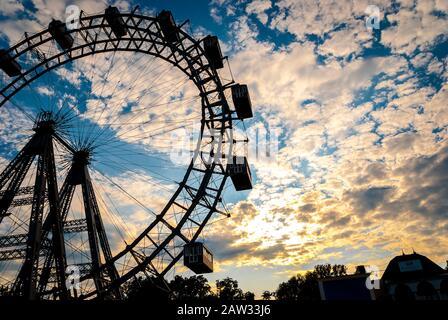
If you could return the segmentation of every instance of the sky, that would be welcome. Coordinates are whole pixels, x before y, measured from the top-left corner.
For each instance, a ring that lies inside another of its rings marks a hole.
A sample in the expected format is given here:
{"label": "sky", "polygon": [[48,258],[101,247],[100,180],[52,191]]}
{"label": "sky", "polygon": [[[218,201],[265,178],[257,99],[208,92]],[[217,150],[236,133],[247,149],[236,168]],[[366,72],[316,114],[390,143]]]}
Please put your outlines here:
{"label": "sky", "polygon": [[[260,293],[264,290],[274,290],[280,282],[297,273],[312,269],[314,265],[322,263],[339,263],[348,265],[351,272],[358,264],[375,265],[384,270],[389,260],[403,251],[410,254],[414,249],[444,267],[447,259],[448,203],[448,84],[448,0],[411,1],[249,0],[176,1],[109,1],[126,11],[139,4],[140,11],[151,15],[164,9],[170,9],[178,23],[190,19],[186,27],[197,39],[209,34],[217,35],[237,82],[248,84],[255,117],[245,122],[246,130],[266,130],[278,139],[278,152],[268,161],[261,157],[249,157],[254,178],[254,189],[236,194],[230,185],[223,194],[232,217],[209,226],[204,232],[204,242],[215,254],[215,273],[207,276],[211,281],[229,276],[237,279],[243,289]],[[103,87],[102,97],[122,95],[129,108],[146,102],[129,99],[128,85],[145,63],[134,56],[118,55],[100,64],[91,57],[58,71],[36,86],[41,98],[56,103],[55,91],[65,90],[69,102],[84,101],[84,107],[78,106],[82,117],[98,124],[115,117],[111,109],[98,116],[95,105],[105,100],[90,97],[88,92]],[[107,1],[7,0],[0,3],[0,45],[8,46],[23,38],[23,32],[37,32],[49,23],[52,17],[64,17],[66,5],[76,4],[87,13],[102,12]],[[154,211],[161,206],[166,195],[148,188],[148,184],[135,177],[145,175],[145,181],[155,179],[154,172],[123,173],[117,166],[111,171],[97,163],[100,172],[113,175],[142,201],[152,201]],[[24,135],[12,128],[26,126],[26,120],[12,109],[1,113],[1,157],[7,161],[22,145],[11,143],[15,139],[23,144]],[[195,115],[194,89],[186,81],[167,98],[159,97],[163,89],[149,95],[147,103],[189,97],[193,99],[160,118],[164,121]],[[128,228],[134,233],[148,218],[140,210],[126,216]],[[139,74],[143,80],[132,86],[133,92],[142,93],[153,75],[149,71]],[[162,153],[166,145],[154,145],[148,142],[147,149],[155,154]],[[121,147],[132,149],[133,136],[125,136]],[[180,176],[174,169],[163,174],[172,180]],[[116,78],[124,74],[123,86],[116,86]],[[108,74],[107,61],[118,66]],[[30,103],[25,92],[17,101]],[[173,186],[166,180],[164,187],[168,194]],[[110,187],[103,178],[98,177],[105,189]],[[90,78],[85,76],[86,70],[93,70]],[[110,82],[104,84],[105,74]],[[179,272],[188,275],[180,266]]]}

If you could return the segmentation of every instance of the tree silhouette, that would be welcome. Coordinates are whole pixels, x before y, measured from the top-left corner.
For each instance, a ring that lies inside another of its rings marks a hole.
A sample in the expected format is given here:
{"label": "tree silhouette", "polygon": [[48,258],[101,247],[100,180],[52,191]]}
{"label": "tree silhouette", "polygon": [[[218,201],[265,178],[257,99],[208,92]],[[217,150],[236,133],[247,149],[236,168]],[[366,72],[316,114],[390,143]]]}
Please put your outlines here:
{"label": "tree silhouette", "polygon": [[196,299],[200,300],[209,299],[234,300],[246,300],[251,301],[255,300],[255,294],[249,291],[243,292],[238,285],[238,281],[228,277],[222,280],[216,280],[217,295],[213,294],[207,279],[203,275],[188,277],[184,277],[176,275],[172,281],[168,284],[163,283],[162,281],[152,277],[144,279],[140,277],[135,279],[126,285],[124,289],[126,296],[128,300],[147,300],[145,299],[166,300],[170,299],[177,300],[187,300]]}
{"label": "tree silhouette", "polygon": [[291,277],[288,281],[279,284],[279,286],[275,294],[276,298],[279,300],[298,300],[300,295],[302,283],[304,282],[304,277],[301,275]]}
{"label": "tree silhouette", "polygon": [[139,301],[151,299],[156,300],[169,300],[169,290],[164,280],[153,277],[144,278],[140,277],[131,281],[125,286],[123,291],[128,300]]}
{"label": "tree silhouette", "polygon": [[217,295],[219,299],[224,300],[242,300],[244,296],[242,291],[238,286],[238,281],[233,279],[229,277],[225,278],[226,279],[216,281]]}
{"label": "tree silhouette", "polygon": [[267,290],[265,290],[262,294],[262,299],[265,300],[271,300],[271,299],[273,296],[275,294]]}
{"label": "tree silhouette", "polygon": [[[124,289],[125,294],[129,300],[143,300],[152,299],[156,300],[167,299],[182,300],[195,299],[246,300],[251,301],[255,299],[255,294],[249,291],[245,292],[239,288],[238,281],[229,277],[216,281],[216,294],[213,293],[207,279],[203,275],[188,277],[184,277],[177,275],[168,285],[161,279],[150,277],[145,279],[141,278],[136,278],[128,283]],[[316,265],[313,271],[297,275],[280,284],[275,292],[265,291],[262,294],[262,300],[269,300],[274,297],[280,300],[296,300],[311,301],[320,300],[320,295],[318,285],[320,279],[339,276],[346,275],[347,269],[345,265],[339,265],[323,264],[321,265]]]}
{"label": "tree silhouette", "polygon": [[318,285],[318,280],[331,277],[345,275],[347,270],[345,265],[335,265],[325,264],[315,266],[314,270],[308,272],[304,275],[299,274],[290,278],[289,280],[280,284],[275,294],[278,300],[294,300],[313,301],[320,300],[320,295]]}
{"label": "tree silhouette", "polygon": [[244,293],[244,300],[250,301],[254,301],[255,299],[255,294],[252,292],[248,291]]}
{"label": "tree silhouette", "polygon": [[168,284],[171,290],[170,298],[177,299],[204,299],[212,297],[211,287],[208,283],[207,279],[202,275],[189,277],[184,277],[176,275],[174,279]]}

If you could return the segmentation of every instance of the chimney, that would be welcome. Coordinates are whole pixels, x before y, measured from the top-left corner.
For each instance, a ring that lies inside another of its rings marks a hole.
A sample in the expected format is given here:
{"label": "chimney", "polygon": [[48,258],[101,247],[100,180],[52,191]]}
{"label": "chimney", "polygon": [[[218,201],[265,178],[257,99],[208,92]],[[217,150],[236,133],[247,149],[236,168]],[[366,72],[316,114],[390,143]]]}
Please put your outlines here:
{"label": "chimney", "polygon": [[366,270],[364,265],[358,265],[356,268],[355,274],[366,274]]}

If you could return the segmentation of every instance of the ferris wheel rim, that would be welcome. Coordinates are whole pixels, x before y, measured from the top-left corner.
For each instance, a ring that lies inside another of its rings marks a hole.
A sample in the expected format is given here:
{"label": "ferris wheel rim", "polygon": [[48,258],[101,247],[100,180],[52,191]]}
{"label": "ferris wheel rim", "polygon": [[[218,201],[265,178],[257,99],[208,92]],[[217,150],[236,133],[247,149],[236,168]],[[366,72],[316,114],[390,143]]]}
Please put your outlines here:
{"label": "ferris wheel rim", "polygon": [[[0,90],[0,108],[26,85],[38,79],[46,73],[66,63],[92,55],[105,52],[120,51],[126,51],[150,54],[174,65],[188,76],[194,83],[201,93],[201,106],[202,110],[201,131],[201,137],[206,126],[214,126],[215,122],[223,124],[220,129],[223,136],[226,122],[231,128],[232,122],[231,112],[227,106],[221,118],[205,119],[205,108],[211,108],[207,98],[209,94],[201,83],[204,79],[194,77],[181,68],[177,61],[173,62],[160,54],[155,54],[135,48],[119,48],[120,41],[129,41],[129,44],[136,41],[150,42],[154,39],[139,38],[134,36],[145,30],[127,24],[128,29],[136,30],[126,38],[111,38],[100,41],[87,42],[81,46],[77,46],[57,53],[50,57],[46,57],[44,61],[26,71]],[[44,35],[48,34],[48,30],[44,30],[12,46],[7,52],[15,52],[14,58],[18,58],[52,39],[52,37],[43,38]],[[129,252],[158,224],[161,220],[155,219],[156,223],[152,223],[129,245],[123,250],[115,254],[113,258],[109,263],[113,263]],[[210,81],[216,82],[216,89],[213,93],[218,93],[221,97],[223,106],[227,104],[224,92],[225,89],[221,83],[219,75],[210,65],[204,68],[212,79]],[[226,170],[221,166],[213,165],[206,168],[203,180],[207,174],[209,180],[213,174],[224,175],[216,201],[218,200],[224,186],[227,175]],[[205,55],[199,40],[195,39],[179,27],[177,31],[185,37],[181,42],[186,39],[195,44],[195,49],[199,51],[205,60]],[[124,13],[120,15],[135,23],[134,19],[148,20],[157,25],[157,18],[131,13]],[[101,50],[95,46],[93,50],[82,55],[73,57],[71,53],[77,50],[86,48],[98,43],[105,43],[105,49]],[[27,81],[26,76],[49,62],[56,58],[60,62],[48,68],[44,68],[44,72],[38,73]],[[196,240],[207,223],[209,218],[215,212],[216,202],[206,219],[201,224],[198,230],[193,236],[190,241]],[[182,221],[176,226],[181,228],[202,196],[197,194],[193,200],[194,206],[190,207],[190,212],[185,212]],[[88,27],[76,28],[69,31],[72,33],[99,28],[104,29],[104,25],[96,25],[89,23]],[[141,263],[119,278],[121,280],[132,272],[138,273],[140,269],[147,265],[148,261]],[[105,13],[100,15],[84,16],[80,20],[86,22],[102,18],[104,22]],[[156,43],[164,46],[163,50],[168,47],[180,53],[182,52],[178,46],[174,47],[161,38],[162,42]],[[168,207],[175,195],[180,193],[186,187],[182,183],[165,206]],[[185,181],[190,174],[194,163],[193,159],[184,177]],[[17,88],[13,86],[22,79],[26,79],[24,85]],[[117,47],[106,48],[108,43],[117,42]],[[182,252],[173,260],[174,264],[181,258]],[[4,95],[9,88],[14,88],[11,94]],[[172,236],[170,241],[176,236],[173,231],[167,239]],[[93,290],[87,297],[97,294]],[[40,39],[37,43],[31,44],[34,39]],[[66,60],[59,60],[64,56],[69,56]],[[25,44],[24,49],[19,52],[19,48]],[[164,269],[163,276],[168,271]],[[176,57],[173,52],[172,58]]]}

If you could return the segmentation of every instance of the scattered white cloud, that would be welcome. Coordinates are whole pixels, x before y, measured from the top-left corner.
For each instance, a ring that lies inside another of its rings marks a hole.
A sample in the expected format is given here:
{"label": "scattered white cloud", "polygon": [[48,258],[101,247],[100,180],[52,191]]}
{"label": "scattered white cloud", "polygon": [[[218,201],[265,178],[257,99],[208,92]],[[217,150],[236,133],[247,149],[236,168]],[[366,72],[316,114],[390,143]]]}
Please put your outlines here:
{"label": "scattered white cloud", "polygon": [[270,0],[253,0],[253,1],[249,3],[246,7],[246,12],[249,14],[255,14],[260,21],[265,25],[267,24],[268,20],[268,14],[265,12],[272,7],[272,4]]}
{"label": "scattered white cloud", "polygon": [[217,9],[218,8],[213,7],[210,10],[210,14],[213,19],[216,23],[221,24],[222,22],[222,15],[221,17]]}
{"label": "scattered white cloud", "polygon": [[53,89],[45,86],[41,86],[37,88],[38,93],[42,94],[43,95],[50,96],[54,96],[55,93]]}
{"label": "scattered white cloud", "polygon": [[21,1],[15,0],[5,0],[0,3],[0,13],[3,15],[8,16],[13,15],[24,10],[24,7]]}
{"label": "scattered white cloud", "polygon": [[418,48],[424,50],[434,44],[435,39],[440,36],[446,37],[446,31],[448,28],[448,20],[434,14],[434,10],[442,8],[441,2],[429,1],[423,1],[421,0],[416,2],[416,5],[412,7],[403,6],[398,12],[388,15],[388,20],[395,25],[382,31],[382,43],[391,48],[395,51],[393,52],[411,54]]}
{"label": "scattered white cloud", "polygon": [[[240,265],[284,265],[296,270],[302,266],[329,260],[351,264],[373,262],[383,265],[395,252],[413,247],[439,261],[444,261],[446,241],[441,237],[436,239],[428,237],[427,230],[419,229],[415,225],[445,228],[445,223],[438,218],[446,213],[438,180],[425,176],[417,165],[426,161],[440,171],[447,158],[446,128],[448,120],[443,101],[446,95],[446,84],[438,91],[429,84],[422,84],[413,68],[426,68],[428,73],[446,76],[446,62],[434,57],[431,49],[446,31],[446,19],[434,14],[434,10],[444,6],[435,2],[402,3],[398,13],[386,1],[378,3],[382,19],[388,18],[393,25],[381,31],[381,43],[392,50],[391,54],[379,57],[362,57],[363,50],[373,48],[374,35],[366,30],[364,20],[367,1],[284,1],[274,2],[274,12],[271,17],[257,16],[254,1],[247,4],[245,15],[236,18],[229,36],[238,45],[230,45],[232,70],[240,83],[248,83],[255,109],[261,117],[279,119],[285,134],[275,165],[267,166],[252,159],[258,181],[247,200],[233,205],[234,216],[212,234],[217,237],[225,230],[234,230],[232,234],[220,240],[223,258],[222,267],[228,271],[236,262]],[[263,32],[251,22],[254,17],[275,30],[292,33],[297,40],[279,48],[262,38]],[[323,38],[318,44],[307,37],[310,33]],[[429,192],[416,191],[424,184]]]}

